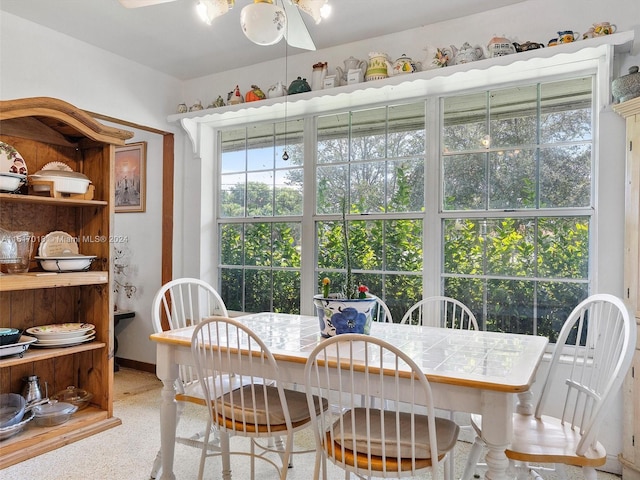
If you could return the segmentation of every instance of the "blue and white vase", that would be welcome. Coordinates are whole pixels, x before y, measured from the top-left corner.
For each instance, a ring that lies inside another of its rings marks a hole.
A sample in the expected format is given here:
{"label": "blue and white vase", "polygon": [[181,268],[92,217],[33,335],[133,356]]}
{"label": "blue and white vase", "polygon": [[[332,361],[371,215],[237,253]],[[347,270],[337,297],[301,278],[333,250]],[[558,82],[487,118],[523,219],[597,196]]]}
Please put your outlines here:
{"label": "blue and white vase", "polygon": [[374,311],[375,311],[377,300],[374,298],[356,299],[336,298],[325,298],[321,295],[314,295],[314,303],[318,316],[321,335],[327,338],[340,334],[347,333],[360,333],[369,334]]}

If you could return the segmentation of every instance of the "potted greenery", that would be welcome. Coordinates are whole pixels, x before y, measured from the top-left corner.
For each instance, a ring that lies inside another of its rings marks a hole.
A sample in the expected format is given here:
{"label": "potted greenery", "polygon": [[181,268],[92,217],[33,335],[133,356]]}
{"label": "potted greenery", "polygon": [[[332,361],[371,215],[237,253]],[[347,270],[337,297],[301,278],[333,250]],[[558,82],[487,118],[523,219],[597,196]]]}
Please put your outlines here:
{"label": "potted greenery", "polygon": [[351,252],[348,225],[346,219],[346,202],[343,198],[342,205],[342,221],[343,241],[345,256],[345,282],[338,292],[331,293],[331,283],[328,277],[322,279],[322,293],[314,296],[314,301],[320,324],[321,336],[328,337],[344,333],[360,333],[369,334],[373,313],[376,308],[377,298],[368,294],[368,287],[356,283],[353,276],[351,266]]}

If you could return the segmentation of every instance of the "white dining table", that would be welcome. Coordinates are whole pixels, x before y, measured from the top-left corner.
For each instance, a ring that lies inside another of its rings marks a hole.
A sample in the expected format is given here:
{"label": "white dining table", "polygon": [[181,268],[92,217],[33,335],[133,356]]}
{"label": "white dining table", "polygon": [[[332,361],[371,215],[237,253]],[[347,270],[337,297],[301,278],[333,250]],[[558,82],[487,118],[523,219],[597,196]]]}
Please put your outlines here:
{"label": "white dining table", "polygon": [[[485,475],[489,480],[505,480],[508,460],[504,452],[512,437],[512,415],[514,411],[532,413],[530,389],[547,346],[547,338],[537,336],[373,322],[370,334],[384,339],[410,355],[422,369],[430,382],[436,408],[484,415],[482,434],[487,449],[486,462],[488,469]],[[304,384],[303,371],[309,353],[322,339],[318,319],[314,316],[268,313],[258,313],[235,318],[249,327],[263,340],[276,358],[284,381],[300,385]],[[157,376],[163,383],[160,413],[162,470],[161,480],[172,480],[176,478],[173,469],[176,423],[175,381],[178,377],[178,365],[193,365],[190,348],[193,326],[154,334],[150,338],[157,343]]]}

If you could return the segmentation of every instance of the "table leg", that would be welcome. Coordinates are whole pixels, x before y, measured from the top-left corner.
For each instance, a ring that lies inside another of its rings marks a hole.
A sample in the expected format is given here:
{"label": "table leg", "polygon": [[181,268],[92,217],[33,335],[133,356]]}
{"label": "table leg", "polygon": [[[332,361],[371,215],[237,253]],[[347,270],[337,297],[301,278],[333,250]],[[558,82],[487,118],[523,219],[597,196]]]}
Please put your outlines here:
{"label": "table leg", "polygon": [[506,480],[509,461],[504,451],[511,441],[512,433],[513,398],[510,394],[498,392],[484,391],[482,401],[482,439],[485,443],[487,449],[486,462],[488,469],[485,475],[486,480]]}
{"label": "table leg", "polygon": [[175,448],[177,409],[175,398],[175,382],[178,377],[178,366],[175,362],[173,352],[170,346],[163,344],[158,344],[157,349],[157,376],[163,383],[161,394],[160,419],[162,470],[161,480],[175,480],[175,475],[173,471],[174,452]]}

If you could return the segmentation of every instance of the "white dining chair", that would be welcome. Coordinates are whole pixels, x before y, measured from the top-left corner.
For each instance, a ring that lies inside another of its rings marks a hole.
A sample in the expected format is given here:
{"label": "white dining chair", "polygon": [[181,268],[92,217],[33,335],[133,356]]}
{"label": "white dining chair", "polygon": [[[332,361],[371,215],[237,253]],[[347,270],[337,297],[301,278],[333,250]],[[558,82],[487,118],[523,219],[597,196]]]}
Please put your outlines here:
{"label": "white dining chair", "polygon": [[[432,296],[423,299],[413,305],[404,315],[400,322],[402,324],[409,324],[434,326],[442,328],[450,328],[474,330],[478,330],[478,324],[475,316],[471,310],[463,303],[457,299],[446,296]],[[447,480],[453,480],[455,473],[455,469],[454,454],[449,457],[449,466]],[[455,415],[454,411],[447,411],[449,417],[452,421]],[[466,432],[471,430],[469,425],[465,425],[462,427]]]}
{"label": "white dining chair", "polygon": [[[202,280],[194,278],[179,278],[166,283],[158,291],[153,299],[151,316],[154,333],[185,327],[199,323],[204,319],[215,315],[228,316],[228,312],[222,299],[216,290],[209,284]],[[189,401],[193,398],[203,398],[204,393],[192,367],[181,365],[179,369],[179,378],[175,385],[177,405],[177,421],[180,417],[184,406],[184,401]],[[205,431],[195,433],[189,437],[177,437],[176,442],[202,449]],[[153,480],[158,476],[161,466],[161,453],[159,449],[153,464],[150,476]],[[212,451],[216,451],[219,440],[216,435],[209,446]],[[226,376],[225,381],[233,380]],[[163,318],[166,323],[163,328]]]}
{"label": "white dining chair", "polygon": [[[606,448],[598,441],[600,428],[611,408],[611,400],[621,387],[625,375],[630,367],[636,344],[636,322],[620,299],[608,294],[597,294],[589,297],[576,306],[565,322],[556,341],[550,364],[534,414],[515,413],[513,417],[513,438],[505,453],[520,479],[532,475],[541,479],[540,472],[556,468],[561,478],[567,479],[564,464],[581,467],[585,480],[597,480],[596,468],[606,463]],[[477,435],[469,455],[462,480],[470,480],[483,449],[482,434],[482,416],[472,414],[471,421]]]}
{"label": "white dining chair", "polygon": [[[255,459],[261,459],[275,467],[281,480],[286,479],[292,453],[294,433],[311,425],[312,418],[323,413],[329,407],[326,399],[316,399],[317,411],[309,412],[305,393],[283,387],[277,362],[263,341],[248,327],[233,319],[221,317],[212,317],[200,323],[193,332],[191,346],[197,376],[200,381],[205,395],[202,404],[208,407],[209,423],[217,426],[220,433],[222,464],[222,478],[227,480],[231,476],[230,461],[231,455],[249,455],[251,463],[251,479],[255,479]],[[229,436],[243,436],[251,439],[250,452],[230,450]],[[206,457],[211,455],[206,447],[211,431],[207,428],[202,451],[198,478],[202,479]],[[233,373],[240,383],[239,387],[229,390],[222,379]],[[266,446],[256,442],[260,438],[270,438],[276,440]],[[281,457],[279,465],[269,455],[274,453]],[[309,453],[308,449],[296,453]]]}
{"label": "white dining chair", "polygon": [[[440,465],[452,450],[457,440],[459,428],[453,421],[435,416],[431,388],[425,375],[409,356],[383,339],[361,334],[343,334],[321,341],[310,354],[304,369],[305,389],[310,413],[319,410],[318,398],[329,399],[332,406],[328,415],[311,416],[316,447],[314,479],[327,478],[327,459],[345,471],[345,480],[352,473],[360,477],[390,477],[411,476],[430,468],[433,479],[438,478]],[[400,377],[409,375],[412,380],[409,387],[400,387]]]}
{"label": "white dining chair", "polygon": [[383,322],[393,322],[392,314],[389,308],[385,302],[379,297],[370,293],[369,295],[377,300],[377,304],[376,311],[373,316],[374,321]]}
{"label": "white dining chair", "polygon": [[457,299],[445,296],[432,296],[423,299],[411,306],[401,319],[400,324],[408,324],[432,326],[447,328],[469,329],[478,330],[478,324],[475,316],[469,308],[463,303]]}

